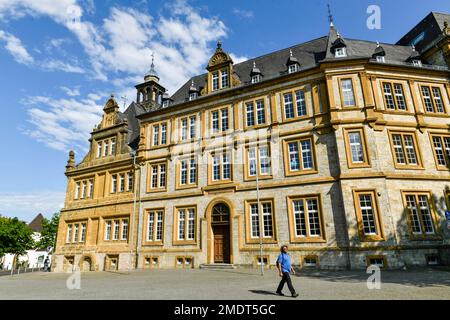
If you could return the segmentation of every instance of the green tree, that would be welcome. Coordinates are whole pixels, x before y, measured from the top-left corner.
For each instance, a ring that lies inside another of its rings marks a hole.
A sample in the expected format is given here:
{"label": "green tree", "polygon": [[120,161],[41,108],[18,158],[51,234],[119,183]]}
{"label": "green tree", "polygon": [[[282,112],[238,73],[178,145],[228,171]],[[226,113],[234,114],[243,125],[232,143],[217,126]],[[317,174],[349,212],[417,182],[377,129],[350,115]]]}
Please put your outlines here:
{"label": "green tree", "polygon": [[54,248],[55,244],[58,228],[60,216],[60,213],[54,213],[50,220],[45,218],[43,219],[42,224],[41,240],[37,243],[37,248],[44,249],[45,249],[50,246]]}
{"label": "green tree", "polygon": [[0,216],[0,257],[7,253],[13,254],[17,256],[25,254],[27,249],[28,250],[32,249],[35,245],[34,241],[32,237],[33,231],[28,227],[26,223],[21,221],[17,218],[13,218],[3,217]]}

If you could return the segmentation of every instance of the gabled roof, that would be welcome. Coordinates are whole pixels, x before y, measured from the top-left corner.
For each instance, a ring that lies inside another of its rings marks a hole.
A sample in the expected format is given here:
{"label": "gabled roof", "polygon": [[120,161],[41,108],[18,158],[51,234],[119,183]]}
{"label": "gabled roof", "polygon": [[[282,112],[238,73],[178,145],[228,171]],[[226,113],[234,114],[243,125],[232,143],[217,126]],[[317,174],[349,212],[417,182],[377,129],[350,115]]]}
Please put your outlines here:
{"label": "gabled roof", "polygon": [[43,229],[42,224],[44,218],[42,214],[40,212],[28,225],[29,228],[35,232],[42,232]]}

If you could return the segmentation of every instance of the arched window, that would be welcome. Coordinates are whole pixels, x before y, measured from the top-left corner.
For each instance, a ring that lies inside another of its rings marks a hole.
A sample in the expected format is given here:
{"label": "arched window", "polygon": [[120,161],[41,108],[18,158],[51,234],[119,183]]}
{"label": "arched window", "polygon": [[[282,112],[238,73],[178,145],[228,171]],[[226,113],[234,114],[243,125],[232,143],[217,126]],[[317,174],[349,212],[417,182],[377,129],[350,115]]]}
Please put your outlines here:
{"label": "arched window", "polygon": [[228,206],[226,204],[220,203],[221,204],[217,204],[213,207],[212,214],[212,223],[228,223],[230,219],[230,210]]}

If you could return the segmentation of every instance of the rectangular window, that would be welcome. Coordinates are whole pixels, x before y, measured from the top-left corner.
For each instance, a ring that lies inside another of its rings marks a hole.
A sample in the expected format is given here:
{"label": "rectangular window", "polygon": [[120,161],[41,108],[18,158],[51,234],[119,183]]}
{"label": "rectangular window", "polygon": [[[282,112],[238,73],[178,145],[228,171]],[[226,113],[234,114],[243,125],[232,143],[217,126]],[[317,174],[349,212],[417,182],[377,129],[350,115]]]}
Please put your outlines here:
{"label": "rectangular window", "polygon": [[408,218],[410,230],[413,236],[424,236],[435,235],[435,225],[432,211],[430,204],[430,197],[429,193],[404,193],[405,208],[407,209],[408,214]]}
{"label": "rectangular window", "polygon": [[147,234],[147,241],[152,242],[161,242],[162,240],[163,228],[163,211],[161,210],[154,210],[156,211],[151,211],[148,213]]}
{"label": "rectangular window", "polygon": [[166,145],[167,143],[167,122],[162,122],[164,123],[156,124],[152,125],[152,143],[151,145],[156,147],[157,146]]}
{"label": "rectangular window", "polygon": [[258,125],[262,125],[266,123],[266,113],[265,109],[264,100],[260,100],[256,101],[257,119],[257,123]]}
{"label": "rectangular window", "polygon": [[266,144],[265,146],[255,146],[247,148],[247,166],[246,173],[248,177],[256,177],[257,171],[257,164],[259,168],[259,176],[265,176],[270,175],[271,171],[271,162],[269,148]]}
{"label": "rectangular window", "polygon": [[98,142],[97,143],[97,158],[100,158],[102,155],[102,142],[100,141]]}
{"label": "rectangular window", "polygon": [[228,130],[229,128],[229,124],[228,109],[226,108],[222,109],[221,108],[221,112],[222,126],[221,131],[224,132]]}
{"label": "rectangular window", "polygon": [[72,224],[68,224],[67,229],[67,234],[66,243],[71,243],[72,241],[72,230],[73,226]]}
{"label": "rectangular window", "polygon": [[349,168],[362,167],[366,167],[370,166],[367,149],[365,141],[364,130],[363,128],[344,128],[344,136],[346,147],[348,164]]}
{"label": "rectangular window", "polygon": [[191,139],[195,139],[196,137],[196,116],[191,116],[190,119],[190,137]]}
{"label": "rectangular window", "polygon": [[211,158],[209,167],[211,168],[210,177],[213,182],[231,180],[231,153],[229,151],[221,153],[212,153],[210,158]]}
{"label": "rectangular window", "polygon": [[181,140],[183,141],[188,139],[188,120],[187,118],[183,118],[182,120],[181,118]]}
{"label": "rectangular window", "polygon": [[402,110],[407,110],[405,99],[403,91],[403,87],[401,84],[395,83],[397,84],[394,84],[397,109]]}
{"label": "rectangular window", "polygon": [[75,195],[74,199],[78,199],[80,195],[81,182],[76,182]]}
{"label": "rectangular window", "polygon": [[284,106],[285,118],[287,119],[291,119],[295,117],[294,111],[294,107],[293,102],[292,93],[286,93],[288,94],[284,94]]}
{"label": "rectangular window", "polygon": [[445,135],[441,136],[432,134],[431,136],[434,154],[437,167],[439,169],[449,170],[450,168],[450,136]]}
{"label": "rectangular window", "polygon": [[82,223],[81,225],[81,229],[80,242],[84,243],[86,238],[87,223],[86,225],[86,223]]}
{"label": "rectangular window", "polygon": [[159,146],[160,142],[160,136],[159,131],[160,127],[159,124],[157,125],[153,125],[153,146]]}
{"label": "rectangular window", "polygon": [[161,126],[161,145],[163,145],[167,144],[167,123],[162,123]]}
{"label": "rectangular window", "polygon": [[112,221],[106,221],[105,226],[105,234],[104,239],[107,240],[111,240],[112,223]]}
{"label": "rectangular window", "polygon": [[296,72],[297,70],[297,64],[291,64],[293,65],[289,65],[288,69],[288,73],[290,74]]}
{"label": "rectangular window", "polygon": [[229,85],[229,81],[228,70],[225,69],[221,71],[221,82],[222,88],[227,88]]}
{"label": "rectangular window", "polygon": [[414,133],[391,133],[391,139],[395,161],[396,166],[397,168],[420,167],[421,165]]}
{"label": "rectangular window", "polygon": [[296,97],[297,117],[307,116],[306,106],[306,103],[305,94],[304,90],[299,90],[297,91],[296,92]]}
{"label": "rectangular window", "polygon": [[260,217],[262,220],[262,238],[265,240],[275,240],[274,225],[274,219],[273,204],[272,200],[261,200],[259,210],[258,209],[258,205],[256,201],[247,202],[247,209],[248,223],[249,227],[248,232],[249,237],[247,239],[248,241],[252,242],[257,242],[260,237]]}
{"label": "rectangular window", "polygon": [[113,175],[112,176],[111,189],[111,193],[116,193],[117,189],[117,175],[115,174]]}
{"label": "rectangular window", "polygon": [[322,227],[322,219],[319,202],[319,196],[315,196],[313,197],[309,197],[289,198],[289,202],[290,222],[293,228],[293,235],[292,240],[303,241],[301,242],[314,241],[320,241],[324,239]]}
{"label": "rectangular window", "polygon": [[253,75],[251,78],[251,83],[254,84],[260,82],[260,75]]}
{"label": "rectangular window", "polygon": [[114,220],[114,227],[113,240],[118,240],[119,238],[120,222],[120,220]]}
{"label": "rectangular window", "polygon": [[441,91],[439,87],[421,86],[421,90],[423,102],[426,112],[431,113],[445,113],[445,109],[442,98]]}
{"label": "rectangular window", "polygon": [[111,155],[115,155],[116,151],[116,138],[112,138],[111,141],[111,153],[110,153]]}
{"label": "rectangular window", "polygon": [[190,159],[184,159],[179,161],[178,172],[179,178],[180,176],[179,185],[180,187],[192,185],[196,185],[197,181],[197,164],[196,159],[192,158]]}
{"label": "rectangular window", "polygon": [[184,241],[195,242],[196,236],[196,209],[193,207],[186,208],[176,208],[177,214],[176,216],[177,220],[177,241]]}
{"label": "rectangular window", "polygon": [[375,190],[368,190],[366,191],[354,191],[354,197],[356,213],[358,224],[358,228],[361,240],[364,241],[379,241],[384,240],[383,232],[381,226],[381,220],[379,211],[378,206],[377,194]]}
{"label": "rectangular window", "polygon": [[[290,92],[284,93],[284,118],[287,120],[307,116],[307,107],[305,94],[305,90],[301,89],[302,90],[297,90]],[[295,98],[295,106],[294,103],[294,96]]]}
{"label": "rectangular window", "polygon": [[392,90],[392,85],[389,83],[384,83],[383,85],[386,108],[389,109],[395,110],[395,103]]}
{"label": "rectangular window", "polygon": [[78,242],[79,240],[79,224],[74,224],[74,235],[72,241],[73,242]]}
{"label": "rectangular window", "polygon": [[86,196],[87,188],[87,183],[88,182],[84,181],[82,183],[82,190],[81,197],[83,200]]}
{"label": "rectangular window", "polygon": [[127,191],[133,191],[133,172],[128,172],[128,182]]}
{"label": "rectangular window", "polygon": [[151,163],[149,172],[151,173],[150,182],[151,189],[165,189],[166,185],[166,163],[160,163],[158,164],[152,164]]}
{"label": "rectangular window", "polygon": [[219,111],[214,111],[211,113],[212,119],[211,121],[212,125],[212,132],[215,133],[219,132],[220,131],[219,118]]}
{"label": "rectangular window", "polygon": [[125,190],[125,174],[120,174],[120,192],[124,192]]}
{"label": "rectangular window", "polygon": [[88,193],[89,191],[88,196],[89,198],[93,198],[94,194],[94,181],[95,180],[91,179],[89,181],[89,187],[88,191],[89,189]]}
{"label": "rectangular window", "polygon": [[218,72],[213,72],[212,75],[212,91],[215,91],[219,89],[219,76]]}
{"label": "rectangular window", "polygon": [[104,142],[104,154],[102,155],[107,156],[109,155],[109,142],[110,141],[106,140]]}
{"label": "rectangular window", "polygon": [[343,106],[345,107],[349,107],[356,106],[356,102],[354,92],[353,84],[352,79],[341,79],[341,88],[342,92]]}
{"label": "rectangular window", "polygon": [[255,117],[254,106],[253,102],[251,102],[246,104],[246,123],[247,127],[254,126],[255,124]]}
{"label": "rectangular window", "polygon": [[128,219],[123,219],[122,221],[122,225],[121,240],[127,240],[128,238],[128,230],[129,228],[128,223]]}
{"label": "rectangular window", "polygon": [[315,163],[313,153],[312,138],[302,139],[293,141],[289,141],[285,143],[286,145],[287,157],[285,165],[288,174],[299,174],[316,170],[315,169]]}
{"label": "rectangular window", "polygon": [[391,83],[383,82],[383,88],[385,101],[386,109],[393,110],[399,110],[403,111],[407,110],[404,94],[403,85],[399,83]]}

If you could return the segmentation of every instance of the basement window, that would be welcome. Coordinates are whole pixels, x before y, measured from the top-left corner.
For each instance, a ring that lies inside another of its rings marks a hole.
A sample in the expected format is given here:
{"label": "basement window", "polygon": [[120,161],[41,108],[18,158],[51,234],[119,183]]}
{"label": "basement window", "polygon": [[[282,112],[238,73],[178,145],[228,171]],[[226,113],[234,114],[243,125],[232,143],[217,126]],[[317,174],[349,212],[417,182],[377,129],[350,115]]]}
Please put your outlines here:
{"label": "basement window", "polygon": [[309,256],[311,257],[305,257],[303,261],[303,266],[309,268],[313,268],[317,267],[317,257],[313,256]]}
{"label": "basement window", "polygon": [[428,266],[434,266],[439,265],[439,260],[437,255],[427,255],[426,257],[426,261]]}
{"label": "basement window", "polygon": [[381,256],[374,256],[372,257],[367,257],[367,265],[368,267],[374,265],[374,266],[378,266],[380,268],[385,268],[386,266],[386,264],[385,257]]}

